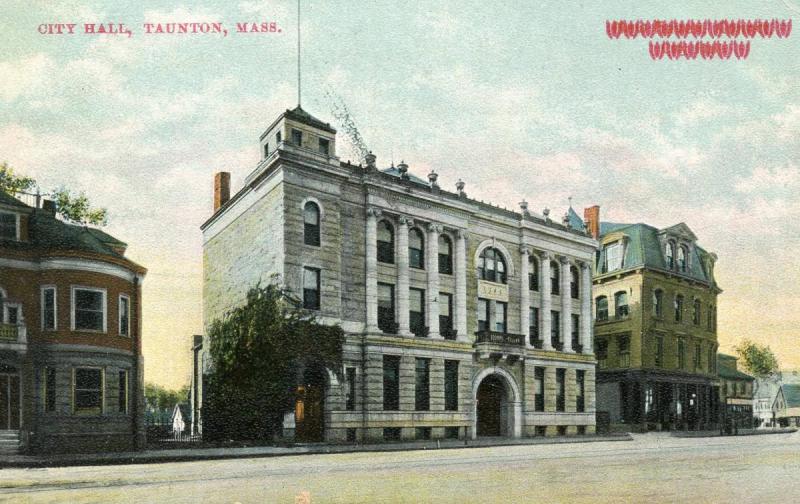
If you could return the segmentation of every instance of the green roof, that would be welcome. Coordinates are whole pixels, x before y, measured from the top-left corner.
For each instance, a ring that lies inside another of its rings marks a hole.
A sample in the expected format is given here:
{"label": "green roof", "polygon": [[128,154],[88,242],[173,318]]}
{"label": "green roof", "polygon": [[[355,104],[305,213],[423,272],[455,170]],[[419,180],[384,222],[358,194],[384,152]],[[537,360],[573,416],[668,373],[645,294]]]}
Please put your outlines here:
{"label": "green roof", "polygon": [[287,109],[284,116],[290,119],[307,124],[316,128],[336,134],[336,130],[331,125],[316,118],[307,112],[298,105],[295,109],[289,110]]}
{"label": "green roof", "polygon": [[[407,171],[406,173],[411,181],[420,184],[427,186],[430,184],[421,178]],[[381,170],[384,173],[400,178],[401,176],[400,172],[395,166],[391,166],[391,167]]]}
{"label": "green roof", "polygon": [[14,197],[8,194],[3,191],[0,191],[0,204],[24,208],[30,208],[26,204]]}
{"label": "green roof", "polygon": [[728,356],[724,354],[718,354],[717,358],[718,368],[718,375],[720,378],[746,380],[756,380],[753,376],[747,374],[740,371],[736,368],[736,362],[732,356]]}
{"label": "green roof", "polygon": [[569,222],[569,226],[574,230],[581,232],[585,232],[585,226],[583,221],[580,217],[574,210],[571,206],[570,206],[567,212]]}
{"label": "green roof", "polygon": [[[662,230],[643,223],[630,224],[601,222],[600,227],[600,238],[615,232],[619,232],[626,236],[628,240],[623,261],[623,270],[633,269],[641,267],[668,271],[659,236]],[[706,260],[708,253],[700,247],[696,245],[691,248],[688,271],[679,274],[713,285],[714,279],[709,276],[706,270]],[[605,261],[605,249],[601,249],[598,255],[597,270]]]}
{"label": "green roof", "polygon": [[800,406],[800,385],[796,384],[785,384],[781,386],[786,404],[787,408],[797,407]]}

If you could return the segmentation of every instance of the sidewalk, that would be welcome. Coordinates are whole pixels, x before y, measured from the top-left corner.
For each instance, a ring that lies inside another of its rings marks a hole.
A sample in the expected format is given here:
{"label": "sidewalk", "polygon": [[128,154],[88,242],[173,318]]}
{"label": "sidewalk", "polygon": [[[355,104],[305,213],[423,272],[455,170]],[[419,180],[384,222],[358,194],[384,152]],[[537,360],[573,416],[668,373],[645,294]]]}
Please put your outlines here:
{"label": "sidewalk", "polygon": [[[784,434],[797,432],[797,428],[781,428],[749,429],[739,428],[736,436],[760,435],[775,434]],[[690,438],[709,437],[730,437],[735,435],[733,434],[721,434],[719,430],[713,430],[711,431],[675,431],[670,434],[674,437]]]}
{"label": "sidewalk", "polygon": [[213,448],[147,450],[138,452],[83,454],[71,454],[44,456],[14,455],[0,458],[0,467],[52,467],[86,465],[105,465],[154,463],[243,458],[256,458],[297,455],[366,452],[377,452],[473,448],[499,446],[602,442],[615,441],[631,441],[632,437],[626,433],[602,436],[582,436],[508,439],[490,438],[471,440],[441,440],[355,445],[311,444],[288,447],[263,446],[259,447]]}

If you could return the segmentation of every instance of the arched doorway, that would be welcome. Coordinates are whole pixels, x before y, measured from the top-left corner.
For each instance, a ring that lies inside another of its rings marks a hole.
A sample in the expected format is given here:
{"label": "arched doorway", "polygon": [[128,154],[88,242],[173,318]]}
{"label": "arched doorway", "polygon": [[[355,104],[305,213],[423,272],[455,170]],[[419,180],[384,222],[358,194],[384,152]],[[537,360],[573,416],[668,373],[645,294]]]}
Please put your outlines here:
{"label": "arched doorway", "polygon": [[499,375],[493,374],[483,379],[478,387],[476,411],[477,415],[477,436],[504,436],[509,435],[506,428],[508,421],[508,409],[507,404],[508,392],[503,379]]}
{"label": "arched doorway", "polygon": [[324,442],[324,405],[327,371],[321,366],[307,367],[303,372],[301,383],[297,386],[295,405],[295,418],[296,426],[295,437],[298,442]]}

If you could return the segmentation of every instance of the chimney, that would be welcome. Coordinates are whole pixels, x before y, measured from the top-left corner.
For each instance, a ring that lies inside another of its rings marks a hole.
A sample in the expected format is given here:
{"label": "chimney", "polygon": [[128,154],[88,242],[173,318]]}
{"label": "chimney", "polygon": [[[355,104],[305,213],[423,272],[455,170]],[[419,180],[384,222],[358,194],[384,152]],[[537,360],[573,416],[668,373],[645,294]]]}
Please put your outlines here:
{"label": "chimney", "polygon": [[50,216],[55,216],[56,212],[56,206],[54,201],[45,198],[42,202],[42,209],[44,213]]}
{"label": "chimney", "polygon": [[214,181],[214,194],[213,209],[216,213],[230,198],[230,172],[219,172],[215,174]]}
{"label": "chimney", "polygon": [[597,204],[593,206],[584,209],[584,220],[588,231],[591,236],[595,239],[599,239],[600,223],[600,215],[599,217],[600,208]]}

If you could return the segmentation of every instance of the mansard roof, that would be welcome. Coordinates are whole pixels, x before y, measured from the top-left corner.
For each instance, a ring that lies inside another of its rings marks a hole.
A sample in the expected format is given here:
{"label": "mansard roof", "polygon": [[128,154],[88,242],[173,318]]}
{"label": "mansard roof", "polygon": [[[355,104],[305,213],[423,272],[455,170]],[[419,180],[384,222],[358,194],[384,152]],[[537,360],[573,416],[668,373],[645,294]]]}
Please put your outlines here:
{"label": "mansard roof", "polygon": [[335,135],[336,131],[330,124],[318,119],[307,112],[298,105],[297,107],[291,110],[287,109],[282,116],[291,119],[331,133]]}

